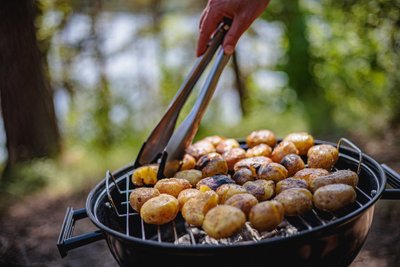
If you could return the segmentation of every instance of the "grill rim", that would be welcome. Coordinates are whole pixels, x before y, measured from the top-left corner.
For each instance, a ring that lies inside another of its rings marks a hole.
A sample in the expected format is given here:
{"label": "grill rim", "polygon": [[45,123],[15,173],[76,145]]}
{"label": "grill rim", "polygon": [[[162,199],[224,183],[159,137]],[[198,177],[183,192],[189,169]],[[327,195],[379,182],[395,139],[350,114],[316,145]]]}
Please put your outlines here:
{"label": "grill rim", "polygon": [[[378,162],[370,156],[362,152],[363,161],[360,168],[372,174],[368,176],[369,180],[375,180],[377,187],[377,192],[368,202],[361,207],[344,216],[329,222],[325,225],[316,226],[311,229],[301,231],[294,235],[286,237],[274,237],[257,241],[246,241],[227,245],[201,244],[190,245],[184,244],[177,244],[166,242],[160,242],[152,240],[144,240],[138,237],[128,236],[105,225],[97,219],[97,209],[102,199],[106,197],[106,183],[105,178],[92,189],[87,198],[86,203],[87,214],[91,221],[101,230],[116,237],[117,238],[130,243],[151,248],[182,250],[193,252],[197,251],[220,250],[265,246],[267,244],[276,244],[286,242],[293,242],[297,240],[302,239],[308,236],[321,234],[329,232],[331,229],[335,229],[354,220],[369,210],[381,197],[387,183],[386,175]],[[339,156],[358,165],[358,153],[353,149],[346,146],[339,149]],[[133,163],[112,172],[118,182],[123,178],[122,176],[133,170]],[[336,146],[337,144],[328,141],[314,140],[316,144],[329,144]]]}

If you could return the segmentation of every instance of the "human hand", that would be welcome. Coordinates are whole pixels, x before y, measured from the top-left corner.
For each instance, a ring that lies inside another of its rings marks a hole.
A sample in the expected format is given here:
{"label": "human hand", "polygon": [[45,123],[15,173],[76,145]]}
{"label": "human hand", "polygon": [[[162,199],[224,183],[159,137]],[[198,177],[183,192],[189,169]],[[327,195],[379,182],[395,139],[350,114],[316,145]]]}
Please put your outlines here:
{"label": "human hand", "polygon": [[232,24],[225,37],[223,43],[224,52],[229,55],[233,53],[237,43],[242,34],[250,27],[253,22],[265,9],[270,1],[271,0],[208,0],[207,5],[203,11],[200,21],[200,31],[197,46],[196,54],[199,56],[203,54],[207,48],[207,44],[211,36],[215,31],[218,25],[222,20],[225,17],[232,19]]}

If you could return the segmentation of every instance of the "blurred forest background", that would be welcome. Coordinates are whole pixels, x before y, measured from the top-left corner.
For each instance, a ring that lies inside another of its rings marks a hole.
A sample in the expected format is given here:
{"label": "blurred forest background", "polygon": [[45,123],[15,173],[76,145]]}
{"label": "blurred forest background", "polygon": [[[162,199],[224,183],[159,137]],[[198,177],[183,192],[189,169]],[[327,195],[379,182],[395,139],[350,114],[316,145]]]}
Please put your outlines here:
{"label": "blurred forest background", "polygon": [[[112,171],[133,162],[140,146],[161,117],[194,62],[200,14],[207,1],[151,0],[126,1],[26,0],[16,1],[6,0],[0,8],[0,87],[3,123],[0,133],[0,157],[2,169],[0,205],[4,232],[0,236],[0,262],[16,266],[81,266],[77,259],[61,260],[56,250],[56,239],[66,207],[72,205],[83,206],[88,192],[101,180],[107,169]],[[224,71],[196,138],[212,134],[240,138],[257,129],[270,129],[280,137],[295,131],[308,131],[317,139],[336,142],[341,137],[347,137],[376,159],[400,172],[400,0],[316,0],[272,1],[265,12],[240,39],[235,56]],[[395,247],[376,251],[373,242],[366,244],[367,251],[361,254],[363,266],[388,266],[400,260],[393,240],[388,237],[378,244]],[[399,218],[398,205],[386,200],[376,218],[387,222]],[[7,230],[21,233],[17,236],[29,240],[23,245],[10,241]],[[375,242],[386,226],[375,224],[370,238]],[[187,115],[196,98],[196,89],[180,117]],[[44,239],[50,242],[39,249],[37,242]],[[102,257],[111,257],[104,246]],[[27,224],[27,218],[37,218],[31,220],[32,225]]]}

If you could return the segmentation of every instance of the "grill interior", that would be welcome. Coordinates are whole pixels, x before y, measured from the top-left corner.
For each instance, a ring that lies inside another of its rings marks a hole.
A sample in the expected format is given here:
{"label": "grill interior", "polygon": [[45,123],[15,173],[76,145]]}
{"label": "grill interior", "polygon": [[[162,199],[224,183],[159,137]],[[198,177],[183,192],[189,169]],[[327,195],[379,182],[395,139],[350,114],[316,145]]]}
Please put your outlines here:
{"label": "grill interior", "polygon": [[207,244],[218,244],[225,245],[234,244],[240,242],[256,242],[262,240],[273,238],[282,238],[298,234],[304,231],[311,230],[316,227],[325,226],[360,209],[370,201],[376,193],[378,188],[378,184],[374,173],[365,165],[358,162],[340,155],[338,162],[335,167],[337,169],[349,169],[356,171],[360,168],[359,178],[359,183],[356,189],[357,197],[355,202],[336,212],[332,213],[322,211],[314,208],[309,212],[300,216],[286,216],[284,220],[277,228],[272,231],[260,232],[255,229],[247,222],[245,226],[240,232],[231,237],[217,240],[207,236],[203,230],[197,227],[188,225],[179,213],[175,220],[167,224],[158,226],[147,224],[142,220],[138,213],[133,210],[129,203],[129,196],[134,187],[131,181],[132,170],[123,174],[119,177],[115,177],[109,172],[107,172],[106,179],[106,193],[107,195],[99,205],[103,205],[107,208],[98,208],[95,213],[98,220],[110,228],[123,234],[129,237],[133,237],[151,241],[190,245]]}

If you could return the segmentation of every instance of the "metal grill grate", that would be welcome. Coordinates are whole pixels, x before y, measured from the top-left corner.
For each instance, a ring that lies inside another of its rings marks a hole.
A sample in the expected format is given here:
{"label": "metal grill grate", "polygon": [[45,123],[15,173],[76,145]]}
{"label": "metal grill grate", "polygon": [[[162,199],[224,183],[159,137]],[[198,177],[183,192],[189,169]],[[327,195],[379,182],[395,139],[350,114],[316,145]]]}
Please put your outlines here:
{"label": "metal grill grate", "polygon": [[[171,243],[192,245],[201,244],[229,244],[247,241],[257,241],[269,238],[291,236],[303,231],[310,230],[316,227],[325,225],[352,212],[356,211],[371,200],[373,192],[364,192],[360,187],[356,187],[357,198],[355,202],[336,212],[332,213],[313,209],[307,213],[300,216],[287,216],[281,224],[277,228],[272,231],[266,232],[259,232],[255,229],[253,229],[248,221],[240,232],[231,237],[218,240],[208,237],[201,228],[195,227],[187,224],[180,214],[172,222],[162,225],[152,225],[145,223],[138,213],[131,208],[129,198],[130,194],[134,188],[130,178],[133,171],[126,173],[121,177],[117,181],[110,171],[106,172],[106,186],[108,201],[106,204],[118,217],[122,223],[121,229],[116,229],[127,236],[160,242],[167,242]],[[362,152],[349,141],[343,138],[338,141],[338,149],[343,141],[349,143],[360,155],[357,171],[359,174],[362,160]],[[115,202],[112,196],[112,192],[120,195],[123,201]]]}

